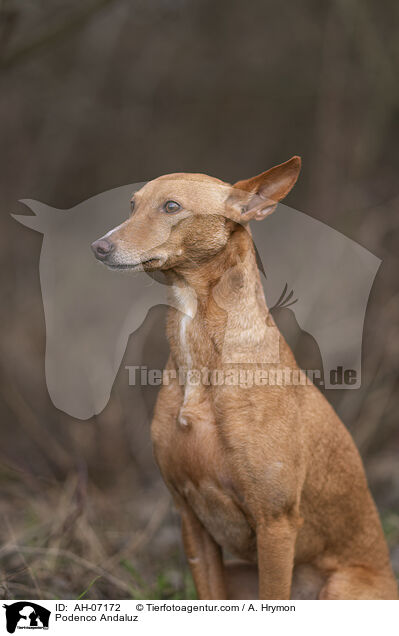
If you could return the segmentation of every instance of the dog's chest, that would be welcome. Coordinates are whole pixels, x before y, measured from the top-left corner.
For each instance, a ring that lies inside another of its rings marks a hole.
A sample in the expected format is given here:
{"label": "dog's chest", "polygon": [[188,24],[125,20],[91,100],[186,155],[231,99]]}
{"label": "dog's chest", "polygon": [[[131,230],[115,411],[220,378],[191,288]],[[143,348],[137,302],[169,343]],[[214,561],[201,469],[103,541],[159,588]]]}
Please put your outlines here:
{"label": "dog's chest", "polygon": [[197,371],[209,366],[213,360],[215,355],[214,343],[210,334],[209,326],[201,313],[198,309],[196,295],[193,289],[189,287],[173,288],[172,295],[172,300],[174,305],[179,311],[174,314],[168,326],[172,352],[178,369],[193,370]]}
{"label": "dog's chest", "polygon": [[167,444],[163,445],[163,451],[157,454],[157,458],[168,481],[190,507],[217,543],[235,555],[245,559],[256,560],[255,535],[248,520],[245,504],[234,481],[233,474],[220,438],[213,410],[211,387],[204,383],[206,371],[214,353],[214,345],[203,323],[199,321],[196,315],[196,304],[186,289],[179,299],[181,312],[173,327],[175,348],[173,352],[175,362],[179,370],[184,372],[179,374],[180,384],[183,378],[182,394],[176,420],[171,421]]}
{"label": "dog's chest", "polygon": [[255,536],[250,523],[244,500],[236,483],[233,470],[219,434],[213,413],[211,398],[208,395],[210,389],[195,387],[191,391],[185,405],[179,409],[177,419],[170,422],[168,431],[163,430],[163,436],[167,435],[167,441],[164,436],[157,453],[157,459],[167,480],[185,501],[218,544],[241,558],[256,560]]}

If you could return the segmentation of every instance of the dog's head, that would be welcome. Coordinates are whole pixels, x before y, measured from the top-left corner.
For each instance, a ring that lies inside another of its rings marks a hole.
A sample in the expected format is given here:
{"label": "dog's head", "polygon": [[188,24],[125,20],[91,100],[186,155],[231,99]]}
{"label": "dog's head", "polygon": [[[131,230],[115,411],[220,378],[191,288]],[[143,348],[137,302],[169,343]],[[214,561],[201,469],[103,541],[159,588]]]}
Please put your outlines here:
{"label": "dog's head", "polygon": [[111,268],[148,271],[195,267],[211,258],[225,247],[237,224],[247,224],[251,219],[262,220],[274,210],[278,202],[288,194],[298,178],[301,162],[299,157],[293,157],[288,161],[250,179],[237,182],[233,186],[218,179],[200,174],[177,173],[163,176],[149,182],[135,193],[131,201],[131,215],[126,221],[92,244],[95,257]]}

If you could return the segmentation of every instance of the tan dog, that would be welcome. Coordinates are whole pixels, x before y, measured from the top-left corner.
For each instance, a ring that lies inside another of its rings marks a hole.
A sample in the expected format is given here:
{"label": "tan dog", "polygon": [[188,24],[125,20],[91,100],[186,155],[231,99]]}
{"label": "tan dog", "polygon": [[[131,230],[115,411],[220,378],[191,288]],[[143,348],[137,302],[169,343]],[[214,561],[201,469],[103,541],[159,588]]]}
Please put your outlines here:
{"label": "tan dog", "polygon": [[[167,328],[171,351],[167,367],[170,373],[159,394],[151,428],[156,459],[181,515],[184,546],[200,599],[253,598],[257,593],[261,599],[313,598],[326,599],[397,599],[397,587],[390,565],[388,551],[376,509],[368,488],[361,460],[350,435],[322,394],[313,384],[282,386],[264,382],[248,388],[226,381],[239,371],[256,369],[264,374],[288,368],[300,374],[292,353],[277,330],[265,302],[248,223],[251,219],[262,220],[292,188],[300,172],[300,158],[293,159],[249,180],[230,185],[205,175],[170,174],[149,182],[133,196],[131,218],[92,245],[96,257],[115,269],[163,270],[170,287],[171,300]],[[201,383],[180,382],[176,372],[180,369],[207,370]],[[224,383],[208,381],[215,370],[226,374]],[[241,563],[231,563],[223,557],[223,549],[240,558]]]}

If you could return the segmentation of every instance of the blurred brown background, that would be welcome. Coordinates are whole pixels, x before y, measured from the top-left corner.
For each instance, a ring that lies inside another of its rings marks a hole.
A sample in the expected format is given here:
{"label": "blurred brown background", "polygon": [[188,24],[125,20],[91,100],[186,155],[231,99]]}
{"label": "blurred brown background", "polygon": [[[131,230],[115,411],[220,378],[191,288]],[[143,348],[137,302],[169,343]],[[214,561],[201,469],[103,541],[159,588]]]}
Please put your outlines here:
{"label": "blurred brown background", "polygon": [[[90,421],[76,421],[54,408],[47,393],[44,376],[45,327],[38,272],[42,236],[13,222],[9,213],[27,213],[17,200],[30,197],[60,208],[69,207],[101,191],[175,171],[203,172],[231,181],[254,175],[298,153],[303,157],[303,173],[287,203],[333,226],[383,259],[370,298],[364,333],[362,390],[327,394],[344,417],[364,458],[369,481],[381,513],[395,568],[399,572],[399,454],[398,407],[399,301],[398,119],[399,4],[393,0],[381,4],[367,0],[237,1],[217,0],[39,0],[0,0],[1,278],[0,482],[1,496],[0,595],[4,598],[189,598],[194,593],[180,545],[179,523],[151,455],[149,424],[156,391],[146,388],[141,396],[126,382],[130,343],[106,410]],[[165,359],[166,349],[161,325],[165,309],[154,307],[137,336],[146,339],[142,363]]]}

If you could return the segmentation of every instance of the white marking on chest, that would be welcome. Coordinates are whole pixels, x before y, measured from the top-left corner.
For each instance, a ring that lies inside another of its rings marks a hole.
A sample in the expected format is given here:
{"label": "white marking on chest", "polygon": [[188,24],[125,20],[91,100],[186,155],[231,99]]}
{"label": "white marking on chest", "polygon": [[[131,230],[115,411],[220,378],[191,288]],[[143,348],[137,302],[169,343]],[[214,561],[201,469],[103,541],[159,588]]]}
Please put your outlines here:
{"label": "white marking on chest", "polygon": [[183,315],[180,319],[180,326],[179,331],[180,345],[183,356],[185,361],[185,365],[190,369],[192,366],[192,360],[190,352],[190,345],[188,341],[187,334],[187,330],[188,322],[192,320],[189,316]]}
{"label": "white marking on chest", "polygon": [[[179,338],[180,350],[186,369],[192,369],[192,359],[190,347],[189,335],[187,332],[188,327],[197,310],[197,299],[195,291],[188,286],[182,287],[175,286],[173,289],[174,297],[177,307],[182,313],[179,322]],[[178,419],[180,425],[187,427],[188,423],[184,415],[184,410],[195,388],[186,382],[184,390],[184,396]]]}
{"label": "white marking on chest", "polygon": [[181,351],[186,367],[191,369],[192,363],[192,359],[190,351],[190,345],[187,332],[187,328],[192,319],[195,315],[197,310],[197,299],[195,291],[190,287],[186,286],[182,287],[175,286],[173,289],[175,300],[178,308],[183,315],[180,317],[179,328],[179,338]]}

